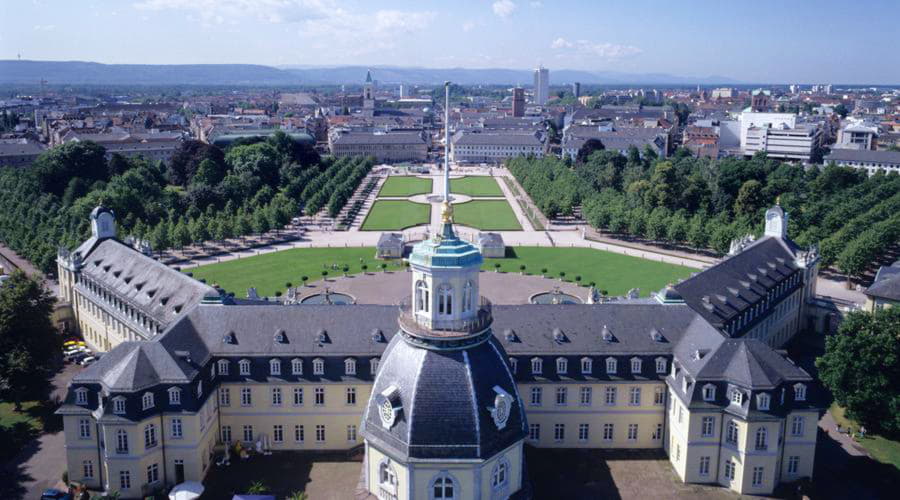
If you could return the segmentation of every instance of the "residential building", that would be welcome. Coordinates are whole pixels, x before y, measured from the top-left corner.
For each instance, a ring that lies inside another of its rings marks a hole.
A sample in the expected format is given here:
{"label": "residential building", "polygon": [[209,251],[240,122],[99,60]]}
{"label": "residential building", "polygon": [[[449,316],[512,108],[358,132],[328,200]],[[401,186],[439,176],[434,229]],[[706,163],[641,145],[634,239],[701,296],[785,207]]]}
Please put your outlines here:
{"label": "residential building", "polygon": [[865,290],[866,300],[865,309],[870,312],[874,312],[881,309],[892,307],[900,305],[900,259],[889,266],[881,266],[878,271],[872,284]]}
{"label": "residential building", "polygon": [[541,106],[546,105],[549,99],[549,70],[541,65],[536,69],[534,71],[534,104]]}
{"label": "residential building", "polygon": [[329,136],[329,145],[331,153],[336,157],[355,156],[374,156],[377,161],[386,163],[412,161],[425,161],[428,156],[428,142],[424,134],[420,132],[371,132],[349,131],[333,131]]}
{"label": "residential building", "polygon": [[833,162],[839,166],[850,167],[860,169],[865,169],[869,175],[874,175],[877,171],[892,172],[900,172],[900,152],[880,150],[876,151],[867,150],[841,149],[832,149],[825,159],[826,164]]}
{"label": "residential building", "polygon": [[835,149],[845,149],[872,150],[876,149],[877,141],[879,130],[878,125],[860,120],[852,120],[839,129],[836,142],[833,147]]}
{"label": "residential building", "polygon": [[543,156],[545,147],[543,136],[538,132],[509,132],[495,133],[483,132],[479,133],[465,132],[459,132],[451,138],[451,156],[453,161],[459,163],[499,163],[506,159],[523,155]]}
{"label": "residential building", "polygon": [[46,150],[45,146],[39,142],[25,138],[15,138],[13,139],[0,139],[0,167],[28,167],[41,154]]}
{"label": "residential building", "polygon": [[565,129],[562,144],[562,155],[575,159],[579,151],[588,139],[599,139],[606,150],[617,151],[625,155],[631,147],[635,147],[643,155],[648,147],[660,158],[667,158],[670,141],[669,130],[661,127],[614,127],[609,121],[598,125],[572,125]]}

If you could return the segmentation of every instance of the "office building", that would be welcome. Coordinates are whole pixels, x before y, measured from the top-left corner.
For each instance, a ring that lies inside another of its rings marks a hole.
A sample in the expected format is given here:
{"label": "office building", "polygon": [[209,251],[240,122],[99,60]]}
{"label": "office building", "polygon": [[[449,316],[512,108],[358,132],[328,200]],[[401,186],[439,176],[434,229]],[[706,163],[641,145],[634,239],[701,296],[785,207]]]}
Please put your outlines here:
{"label": "office building", "polygon": [[541,65],[536,69],[534,71],[534,104],[542,106],[547,104],[549,97],[549,70]]}

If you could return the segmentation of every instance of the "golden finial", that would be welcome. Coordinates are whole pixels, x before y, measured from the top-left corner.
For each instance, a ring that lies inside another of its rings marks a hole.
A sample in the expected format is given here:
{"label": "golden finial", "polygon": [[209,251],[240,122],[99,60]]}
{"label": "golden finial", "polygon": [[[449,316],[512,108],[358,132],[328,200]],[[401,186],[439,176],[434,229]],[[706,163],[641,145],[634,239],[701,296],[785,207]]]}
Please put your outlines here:
{"label": "golden finial", "polygon": [[779,194],[776,198],[776,205],[779,206],[780,206],[780,196]]}
{"label": "golden finial", "polygon": [[445,200],[442,204],[442,210],[441,215],[443,223],[451,223],[453,216],[453,211],[452,206],[448,200]]}

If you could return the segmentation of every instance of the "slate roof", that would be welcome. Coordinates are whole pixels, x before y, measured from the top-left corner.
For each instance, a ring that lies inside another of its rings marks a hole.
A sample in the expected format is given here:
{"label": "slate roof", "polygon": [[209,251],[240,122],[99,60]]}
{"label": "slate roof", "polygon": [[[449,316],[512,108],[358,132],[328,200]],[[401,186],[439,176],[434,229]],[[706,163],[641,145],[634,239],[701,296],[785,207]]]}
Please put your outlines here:
{"label": "slate roof", "polygon": [[42,144],[38,142],[25,139],[2,139],[0,142],[0,156],[38,155],[46,150],[46,147]]}
{"label": "slate roof", "polygon": [[873,283],[864,293],[868,296],[891,300],[900,301],[900,261],[890,266],[883,266],[878,270]]}
{"label": "slate roof", "polygon": [[804,371],[757,339],[726,339],[716,349],[699,360],[693,374],[696,380],[724,380],[747,388],[773,388],[784,382],[799,381],[810,381],[811,377]]}
{"label": "slate roof", "polygon": [[859,150],[851,149],[832,149],[831,153],[825,158],[826,162],[834,161],[835,162],[845,161],[852,162],[876,163],[900,165],[900,152],[890,151]]}
{"label": "slate roof", "polygon": [[422,145],[427,144],[425,140],[419,133],[393,133],[381,134],[371,133],[354,132],[350,133],[338,134],[333,140],[333,144],[341,145],[354,144],[403,144]]}
{"label": "slate roof", "polygon": [[[383,427],[375,398],[371,398],[367,406],[361,429],[367,439],[380,448],[389,450],[394,457],[404,461],[410,458],[431,459],[487,459],[526,437],[527,425],[524,410],[502,348],[493,338],[474,347],[462,350],[440,351],[415,347],[398,337],[393,339],[385,354],[372,394],[380,394],[391,387],[398,388],[402,410],[390,430]],[[496,396],[495,387],[502,389],[513,398],[508,420],[504,429],[497,429],[490,412]]]}
{"label": "slate roof", "polygon": [[542,141],[534,134],[498,133],[488,133],[466,133],[458,135],[453,141],[454,145],[492,145],[527,146],[533,146],[538,147],[543,145]]}
{"label": "slate roof", "polygon": [[790,241],[774,237],[765,237],[755,242],[738,254],[728,257],[717,264],[675,285],[675,289],[683,298],[688,305],[712,324],[720,328],[745,310],[765,297],[768,291],[799,270],[794,263],[796,248]]}
{"label": "slate roof", "polygon": [[[117,297],[155,319],[165,326],[200,302],[205,294],[218,294],[213,288],[171,268],[143,254],[115,239],[105,239],[98,241],[92,237],[77,250],[83,257],[83,267],[79,270],[84,275],[115,293]],[[84,285],[80,282],[77,287],[85,291]]]}

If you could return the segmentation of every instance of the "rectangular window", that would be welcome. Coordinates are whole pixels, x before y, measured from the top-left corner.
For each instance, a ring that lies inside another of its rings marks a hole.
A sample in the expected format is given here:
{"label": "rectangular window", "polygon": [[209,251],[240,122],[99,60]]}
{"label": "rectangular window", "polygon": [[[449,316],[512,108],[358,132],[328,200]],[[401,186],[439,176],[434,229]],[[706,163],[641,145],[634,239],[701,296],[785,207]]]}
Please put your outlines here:
{"label": "rectangular window", "polygon": [[540,424],[533,423],[529,425],[529,439],[533,441],[538,441],[540,438]]}
{"label": "rectangular window", "polygon": [[79,419],[79,439],[89,439],[91,436],[91,423],[90,419]]}
{"label": "rectangular window", "polygon": [[586,387],[581,387],[580,392],[580,404],[584,406],[590,406],[592,403],[592,388],[588,386],[584,386]]}
{"label": "rectangular window", "polygon": [[663,387],[656,387],[654,394],[654,405],[660,406],[664,405],[665,397],[665,393]]}
{"label": "rectangular window", "polygon": [[325,426],[323,425],[316,425],[316,442],[320,443],[324,443],[325,441]]}
{"label": "rectangular window", "polygon": [[534,406],[540,406],[542,403],[542,387],[532,387],[531,392],[531,404]]}
{"label": "rectangular window", "polygon": [[565,424],[554,424],[554,440],[557,442],[562,442],[565,438]]}
{"label": "rectangular window", "polygon": [[227,425],[223,425],[221,432],[222,436],[221,437],[223,443],[230,444],[232,440],[231,426]]}
{"label": "rectangular window", "polygon": [[701,435],[704,437],[712,437],[714,433],[714,429],[715,417],[710,416],[706,416],[702,418],[701,429]]}
{"label": "rectangular window", "polygon": [[800,416],[793,416],[791,422],[791,435],[795,437],[803,436],[804,432],[804,427],[805,421],[804,417]]}
{"label": "rectangular window", "polygon": [[753,467],[752,476],[752,486],[761,486],[763,483],[764,471],[764,467]]}
{"label": "rectangular window", "polygon": [[253,426],[251,425],[243,425],[243,440],[247,442],[249,442],[253,441]]}
{"label": "rectangular window", "polygon": [[346,390],[346,404],[349,405],[356,405],[356,388],[354,387],[348,387]]}
{"label": "rectangular window", "polygon": [[241,388],[241,406],[252,406],[252,395],[251,388],[247,387],[243,387],[245,388]]}
{"label": "rectangular window", "polygon": [[181,396],[181,390],[172,388],[174,389],[169,390],[169,403],[173,405],[179,405],[181,402],[180,394]]}
{"label": "rectangular window", "polygon": [[76,404],[80,405],[84,405],[88,403],[88,397],[87,390],[80,389],[75,392],[76,396]]}
{"label": "rectangular window", "polygon": [[219,402],[220,406],[230,406],[230,388],[220,388],[219,393]]}
{"label": "rectangular window", "polygon": [[663,425],[661,424],[657,424],[655,429],[651,437],[652,437],[653,440],[660,440],[662,439],[663,431]]}
{"label": "rectangular window", "polygon": [[274,406],[281,406],[282,402],[282,389],[279,387],[271,387],[271,404]]}
{"label": "rectangular window", "polygon": [[158,464],[154,463],[147,467],[147,483],[156,483],[159,479],[159,469]]}
{"label": "rectangular window", "polygon": [[357,440],[357,426],[355,425],[348,425],[347,428],[347,438],[348,442],[356,442]]}
{"label": "rectangular window", "polygon": [[730,480],[734,480],[735,476],[735,470],[736,464],[729,459],[725,461],[724,466],[724,478]]}
{"label": "rectangular window", "polygon": [[638,424],[629,424],[628,426],[627,435],[627,439],[631,441],[636,441],[638,438]]}
{"label": "rectangular window", "polygon": [[699,476],[708,476],[709,474],[710,458],[711,457],[707,456],[700,457],[699,470]]}
{"label": "rectangular window", "polygon": [[172,438],[179,439],[183,437],[182,423],[182,419],[179,417],[173,417],[171,420],[171,432]]}
{"label": "rectangular window", "polygon": [[613,440],[614,434],[614,424],[610,423],[603,424],[603,440],[608,441]]}
{"label": "rectangular window", "polygon": [[728,422],[727,427],[726,442],[733,445],[736,445],[738,441],[738,428],[736,423],[733,420]]}
{"label": "rectangular window", "polygon": [[681,424],[683,420],[683,407],[679,405],[678,407],[677,416],[677,420],[679,424]]}
{"label": "rectangular window", "polygon": [[273,442],[277,443],[281,443],[284,441],[283,430],[283,425],[273,425]]}
{"label": "rectangular window", "polygon": [[325,403],[325,393],[324,388],[320,387],[316,387],[314,393],[315,391],[315,405],[319,406],[323,406]]}
{"label": "rectangular window", "polygon": [[298,443],[302,443],[305,439],[304,425],[295,425],[294,432],[294,441]]}
{"label": "rectangular window", "polygon": [[145,448],[151,448],[156,446],[157,442],[155,428],[155,424],[149,424],[144,428],[145,438]]}
{"label": "rectangular window", "polygon": [[630,391],[630,405],[635,406],[640,406],[641,402],[641,387],[632,387]]}
{"label": "rectangular window", "polygon": [[93,468],[93,464],[91,460],[84,460],[83,463],[83,478],[88,479],[92,479],[94,476]]}
{"label": "rectangular window", "polygon": [[612,406],[616,404],[617,395],[617,391],[616,387],[606,387],[605,392],[605,397],[606,405]]}
{"label": "rectangular window", "polygon": [[787,471],[787,475],[798,475],[800,456],[791,456],[788,458]]}
{"label": "rectangular window", "polygon": [[579,441],[585,442],[589,440],[589,424],[585,423],[581,423],[583,424],[579,424],[578,437]]}
{"label": "rectangular window", "polygon": [[125,400],[120,398],[121,399],[114,399],[114,406],[113,410],[114,414],[125,414]]}
{"label": "rectangular window", "polygon": [[121,470],[119,474],[120,488],[126,490],[131,488],[131,482],[130,471],[126,470]]}
{"label": "rectangular window", "polygon": [[556,404],[560,406],[567,404],[567,387],[558,387],[556,391]]}

